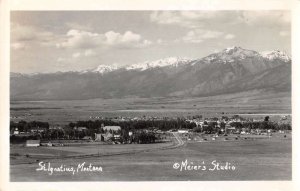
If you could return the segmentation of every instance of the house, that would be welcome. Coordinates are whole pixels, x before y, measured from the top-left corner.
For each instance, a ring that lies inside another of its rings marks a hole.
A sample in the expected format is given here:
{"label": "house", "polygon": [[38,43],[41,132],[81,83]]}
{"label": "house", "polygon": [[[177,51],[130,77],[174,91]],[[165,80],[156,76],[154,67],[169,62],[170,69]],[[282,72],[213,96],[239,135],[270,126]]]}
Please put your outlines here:
{"label": "house", "polygon": [[15,130],[13,132],[14,135],[18,135],[20,133],[18,129],[19,128],[15,128]]}
{"label": "house", "polygon": [[33,127],[32,129],[31,127],[31,131],[30,129],[31,133],[41,133],[46,131],[48,129],[39,127]]}
{"label": "house", "polygon": [[121,127],[119,126],[104,126],[103,128],[104,132],[105,130],[110,131],[111,130],[112,131],[116,131],[121,130]]}
{"label": "house", "polygon": [[81,139],[86,140],[92,140],[92,137],[90,136],[85,136]]}
{"label": "house", "polygon": [[51,126],[50,125],[49,130],[61,130],[64,129],[60,126]]}
{"label": "house", "polygon": [[112,139],[113,138],[113,134],[112,134],[108,132],[105,134],[104,135],[104,141],[108,141]]}
{"label": "house", "polygon": [[250,132],[252,134],[256,134],[256,130],[255,129],[251,129]]}
{"label": "house", "polygon": [[33,133],[29,132],[19,132],[19,134],[14,134],[14,136],[21,137],[28,137],[34,135]]}
{"label": "house", "polygon": [[273,129],[268,129],[267,132],[270,133],[274,132]]}
{"label": "house", "polygon": [[113,137],[115,141],[119,141],[121,139],[121,135],[114,135]]}
{"label": "house", "polygon": [[112,139],[113,137],[114,136],[110,133],[108,132],[104,134],[96,134],[95,132],[95,141],[108,141]]}
{"label": "house", "polygon": [[236,130],[236,128],[231,126],[232,125],[226,124],[225,127],[225,134],[230,134],[235,132]]}
{"label": "house", "polygon": [[74,130],[81,131],[81,132],[87,130],[87,128],[85,127],[74,127]]}
{"label": "house", "polygon": [[99,134],[95,133],[95,141],[102,141],[100,142],[104,141],[104,137],[103,134]]}
{"label": "house", "polygon": [[190,131],[187,129],[178,129],[178,133],[188,133]]}
{"label": "house", "polygon": [[39,147],[40,145],[40,140],[27,140],[26,143],[26,147]]}

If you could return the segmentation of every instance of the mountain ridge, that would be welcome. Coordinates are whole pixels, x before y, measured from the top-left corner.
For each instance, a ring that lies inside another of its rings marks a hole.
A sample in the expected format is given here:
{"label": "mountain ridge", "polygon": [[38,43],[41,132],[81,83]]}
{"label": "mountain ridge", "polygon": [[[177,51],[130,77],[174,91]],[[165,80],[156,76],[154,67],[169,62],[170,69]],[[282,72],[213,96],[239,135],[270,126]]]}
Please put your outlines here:
{"label": "mountain ridge", "polygon": [[[168,57],[152,61],[148,61],[132,64],[130,65],[118,66],[115,63],[110,65],[101,64],[94,68],[86,70],[80,71],[66,71],[69,72],[73,72],[84,73],[93,72],[101,74],[114,71],[119,69],[134,70],[144,70],[152,68],[161,67],[174,66],[176,67],[180,65],[189,64],[195,64],[195,62],[203,60],[209,62],[217,58],[225,64],[233,61],[234,53],[239,53],[243,52],[243,54],[237,54],[240,56],[239,59],[244,59],[252,53],[252,56],[260,56],[263,58],[270,60],[274,60],[278,59],[287,62],[292,61],[289,55],[283,51],[277,50],[258,52],[251,50],[240,48],[242,47],[234,46],[232,47],[228,47],[217,53],[214,53],[199,59],[191,59],[184,57],[183,58],[179,57]],[[10,72],[14,75],[21,75],[21,73]],[[25,75],[36,75],[41,73],[33,73],[31,74],[22,74]],[[224,52],[225,53],[230,56],[224,58]],[[61,73],[59,72],[53,72],[56,73]]]}
{"label": "mountain ridge", "polygon": [[83,72],[63,72],[28,75],[11,73],[11,97],[13,100],[70,99],[115,98],[131,97],[191,97],[217,95],[233,92],[240,92],[253,89],[277,89],[281,91],[290,91],[291,87],[291,58],[285,53],[278,51],[273,51],[266,54],[262,54],[252,50],[244,49],[240,47],[231,47],[209,55],[200,59],[190,59],[173,57],[150,62],[143,62],[132,67],[128,66],[118,67],[107,67],[102,65],[94,69]]}

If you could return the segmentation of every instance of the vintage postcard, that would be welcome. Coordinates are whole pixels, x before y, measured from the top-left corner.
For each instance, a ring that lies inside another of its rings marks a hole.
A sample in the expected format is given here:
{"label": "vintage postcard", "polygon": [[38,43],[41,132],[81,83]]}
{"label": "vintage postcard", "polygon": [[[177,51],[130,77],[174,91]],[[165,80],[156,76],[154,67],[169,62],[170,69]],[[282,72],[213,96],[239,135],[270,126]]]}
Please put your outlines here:
{"label": "vintage postcard", "polygon": [[[90,182],[94,183],[109,182],[168,182],[243,181],[292,181],[293,165],[292,143],[294,138],[294,123],[295,117],[292,113],[292,65],[295,64],[292,43],[292,8],[272,9],[212,9],[141,9],[107,9],[39,10],[17,9],[9,10],[9,47],[10,51],[9,72],[9,110],[7,131],[9,172],[8,179],[9,183],[31,182],[32,184],[40,182]],[[278,187],[279,190],[291,190],[291,183],[286,187]]]}

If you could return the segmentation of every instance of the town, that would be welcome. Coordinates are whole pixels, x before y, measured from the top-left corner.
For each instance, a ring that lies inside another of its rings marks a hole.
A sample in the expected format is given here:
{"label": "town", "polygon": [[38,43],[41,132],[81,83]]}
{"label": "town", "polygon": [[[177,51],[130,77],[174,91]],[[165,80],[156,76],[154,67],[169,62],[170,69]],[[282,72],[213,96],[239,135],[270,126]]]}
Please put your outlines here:
{"label": "town", "polygon": [[258,137],[271,136],[275,133],[283,134],[290,133],[292,129],[290,116],[282,116],[278,121],[271,121],[269,116],[265,116],[260,119],[246,118],[238,115],[205,118],[201,115],[178,117],[135,117],[131,118],[127,117],[116,117],[112,118],[102,117],[89,117],[92,120],[72,122],[66,125],[50,124],[48,122],[34,121],[27,122],[22,120],[17,122],[11,121],[10,128],[10,144],[24,144],[27,146],[64,146],[73,142],[100,142],[108,144],[130,144],[134,143],[143,144],[162,142],[170,140],[172,133],[178,133],[185,141],[215,141],[220,139],[225,140],[239,140],[242,134],[251,138],[251,135]]}

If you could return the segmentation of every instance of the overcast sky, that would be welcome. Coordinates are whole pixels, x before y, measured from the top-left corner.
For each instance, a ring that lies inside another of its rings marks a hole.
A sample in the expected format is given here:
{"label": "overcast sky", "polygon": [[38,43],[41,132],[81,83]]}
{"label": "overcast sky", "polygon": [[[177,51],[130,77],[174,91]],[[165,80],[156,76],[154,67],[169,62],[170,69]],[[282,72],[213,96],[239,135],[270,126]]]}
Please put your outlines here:
{"label": "overcast sky", "polygon": [[291,49],[290,22],[290,12],[286,11],[12,11],[11,16],[11,72],[31,73],[38,72],[74,71],[94,68],[101,64],[108,65],[126,65],[146,61],[150,61],[168,57],[201,58],[214,52],[219,51],[231,46],[237,46],[258,51],[281,50],[290,54]]}

